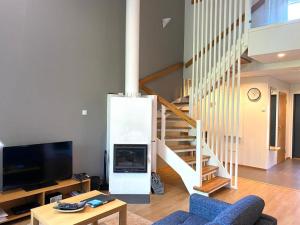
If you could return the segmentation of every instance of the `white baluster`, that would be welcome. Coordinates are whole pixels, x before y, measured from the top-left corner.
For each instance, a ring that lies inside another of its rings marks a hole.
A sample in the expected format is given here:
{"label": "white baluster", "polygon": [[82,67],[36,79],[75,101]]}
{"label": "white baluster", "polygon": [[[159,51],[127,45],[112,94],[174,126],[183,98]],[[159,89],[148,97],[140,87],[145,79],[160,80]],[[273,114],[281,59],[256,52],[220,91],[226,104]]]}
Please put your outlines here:
{"label": "white baluster", "polygon": [[203,72],[204,68],[203,64],[204,58],[203,50],[204,48],[204,2],[201,2],[201,38],[201,43],[200,47],[201,51],[200,55],[201,57],[199,61],[200,65],[200,69],[199,73],[200,79],[199,89],[198,92],[200,92],[199,98],[200,104],[199,102],[200,108],[200,120],[202,121],[204,120],[203,113],[204,113],[203,110],[204,107],[203,106],[204,101],[203,100],[203,90],[204,86],[203,84],[204,80],[204,76]]}
{"label": "white baluster", "polygon": [[161,110],[161,141],[165,144],[166,128],[166,108],[163,104]]}
{"label": "white baluster", "polygon": [[230,129],[231,127],[230,136],[230,168],[231,184],[233,184],[233,178],[232,180],[233,174],[233,150],[234,138],[235,128],[234,130],[235,122],[235,90],[236,62],[236,46],[237,28],[236,24],[237,18],[237,11],[238,7],[237,2],[239,0],[234,0],[234,10],[233,19],[234,23],[233,36],[233,43],[232,47],[233,51],[231,63],[232,65],[232,73],[231,96],[231,124]]}
{"label": "white baluster", "polygon": [[199,178],[200,178],[199,181],[200,188],[202,185],[202,165],[203,167],[202,159],[203,155],[202,146],[202,131],[201,124],[200,120],[197,120],[196,133],[196,172]]}
{"label": "white baluster", "polygon": [[217,35],[218,37],[217,30],[217,19],[218,7],[217,0],[214,0],[214,10],[215,8],[214,15],[214,32],[213,36],[214,41],[213,52],[213,58],[212,79],[213,77],[212,92],[213,96],[212,97],[212,120],[212,124],[211,147],[215,154],[217,153],[215,146],[216,126],[215,127],[216,109],[216,78],[216,72],[217,72],[216,68],[217,64],[216,65],[217,59],[217,55],[216,57],[217,51]]}
{"label": "white baluster", "polygon": [[196,23],[196,16],[197,12],[196,9],[197,3],[198,2],[194,1],[193,8],[193,50],[192,57],[193,55],[192,66],[192,88],[190,98],[189,106],[190,110],[189,114],[193,119],[194,113],[194,103],[195,85],[195,76],[196,76],[195,72],[196,65],[195,67],[196,59],[195,61],[196,49],[196,41],[197,43],[196,36],[197,32],[196,31],[197,28]]}
{"label": "white baluster", "polygon": [[217,104],[217,113],[216,120],[217,118],[216,125],[216,155],[218,159],[219,157],[220,149],[220,136],[221,138],[220,131],[221,133],[220,126],[220,116],[221,92],[221,78],[222,72],[221,68],[222,68],[221,62],[222,60],[221,51],[221,47],[222,39],[221,41],[222,27],[222,15],[221,17],[223,10],[223,0],[219,0],[219,26],[218,30],[219,40],[218,46],[219,44],[218,51],[218,61],[217,65],[219,65],[218,69],[219,69],[217,73],[218,73],[218,78],[217,76],[218,82],[218,86],[217,84],[218,89]]}

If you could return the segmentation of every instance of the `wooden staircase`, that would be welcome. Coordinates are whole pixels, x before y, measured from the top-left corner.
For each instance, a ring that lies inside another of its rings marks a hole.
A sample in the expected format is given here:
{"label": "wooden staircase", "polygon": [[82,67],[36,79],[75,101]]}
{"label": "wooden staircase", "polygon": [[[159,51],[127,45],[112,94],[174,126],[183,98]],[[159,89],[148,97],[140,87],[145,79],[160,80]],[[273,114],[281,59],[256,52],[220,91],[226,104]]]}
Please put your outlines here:
{"label": "wooden staircase", "polygon": [[[165,139],[166,145],[184,161],[193,168],[195,168],[196,162],[196,157],[195,155],[196,149],[195,141],[197,137],[189,134],[192,128],[189,124],[179,117],[174,114],[170,109],[165,111],[166,120],[165,135]],[[230,179],[218,176],[218,167],[216,166],[210,165],[210,156],[206,155],[202,155],[202,186],[195,186],[193,190],[205,193],[208,195],[226,186],[230,185]],[[173,103],[180,110],[184,113],[189,114],[189,98],[185,97],[180,99]],[[160,139],[161,127],[161,109],[158,113],[158,133]]]}
{"label": "wooden staircase", "polygon": [[[148,76],[140,80],[140,89],[150,95],[156,95],[158,101],[162,108],[157,119],[158,122],[157,153],[181,178],[190,194],[197,192],[204,195],[208,195],[226,186],[237,189],[238,185],[239,126],[240,90],[241,64],[251,63],[251,59],[247,58],[248,38],[251,16],[251,0],[224,1],[220,0],[213,1],[204,0],[194,1],[193,12],[193,34],[191,59],[186,62],[180,62]],[[179,99],[172,103],[158,94],[153,90],[146,86],[147,83],[169,75],[174,72],[183,69],[187,72],[191,72],[191,78],[184,87],[184,95],[191,95]],[[187,70],[191,66],[191,71]]]}

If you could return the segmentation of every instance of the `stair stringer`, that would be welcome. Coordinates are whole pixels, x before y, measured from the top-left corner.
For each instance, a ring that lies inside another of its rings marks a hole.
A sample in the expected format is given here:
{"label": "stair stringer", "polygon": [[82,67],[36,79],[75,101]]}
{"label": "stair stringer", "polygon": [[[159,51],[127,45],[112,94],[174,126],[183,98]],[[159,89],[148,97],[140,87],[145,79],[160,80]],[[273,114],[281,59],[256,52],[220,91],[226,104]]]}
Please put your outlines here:
{"label": "stair stringer", "polygon": [[[212,166],[216,166],[219,168],[218,171],[217,175],[221,177],[222,177],[226,178],[231,179],[231,177],[229,173],[223,165],[222,163],[210,148],[204,140],[202,142],[202,147],[203,155],[206,155],[210,157],[208,162],[207,164]],[[195,135],[196,133],[196,129],[191,129],[189,133],[191,135]],[[193,144],[196,144],[194,141]]]}
{"label": "stair stringer", "polygon": [[176,172],[181,178],[187,189],[190,195],[191,194],[196,193],[208,196],[207,193],[203,193],[195,190],[193,189],[194,187],[199,185],[201,180],[201,176],[181,158],[172,150],[159,139],[157,137],[157,142],[158,146],[157,151],[158,149],[158,154],[172,169],[176,171]]}
{"label": "stair stringer", "polygon": [[214,153],[209,147],[206,143],[203,143],[202,150],[203,148],[203,154],[210,156],[210,158],[208,162],[209,165],[216,166],[219,168],[218,171],[218,176],[226,178],[231,179],[231,177],[227,170],[226,169],[221,162]]}

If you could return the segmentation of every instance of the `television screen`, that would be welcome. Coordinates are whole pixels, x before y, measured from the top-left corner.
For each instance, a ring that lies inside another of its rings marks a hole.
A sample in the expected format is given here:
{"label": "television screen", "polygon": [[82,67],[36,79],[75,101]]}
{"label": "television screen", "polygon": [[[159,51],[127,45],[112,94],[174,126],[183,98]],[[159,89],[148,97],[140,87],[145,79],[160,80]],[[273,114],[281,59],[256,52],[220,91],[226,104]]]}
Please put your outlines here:
{"label": "television screen", "polygon": [[3,191],[15,188],[24,187],[29,185],[52,181],[68,179],[72,177],[72,142],[58,142],[56,143],[40,144],[23,146],[7,147],[3,147],[3,167],[2,174],[3,172],[2,189]]}

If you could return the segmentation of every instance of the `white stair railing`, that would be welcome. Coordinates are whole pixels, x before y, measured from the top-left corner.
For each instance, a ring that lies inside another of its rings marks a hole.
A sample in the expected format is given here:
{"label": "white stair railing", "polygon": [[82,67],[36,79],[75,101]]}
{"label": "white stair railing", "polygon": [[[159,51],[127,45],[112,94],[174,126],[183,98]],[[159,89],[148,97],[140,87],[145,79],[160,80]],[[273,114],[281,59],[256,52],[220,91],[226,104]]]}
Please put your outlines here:
{"label": "white stair railing", "polygon": [[250,19],[250,0],[204,0],[200,1],[194,1],[193,38],[193,51],[192,86],[190,94],[190,116],[195,119],[202,121],[202,133],[199,135],[206,141],[206,145],[213,153],[227,172],[231,180],[231,186],[237,189],[239,133],[240,82],[241,62],[241,56],[247,48],[249,23]]}

